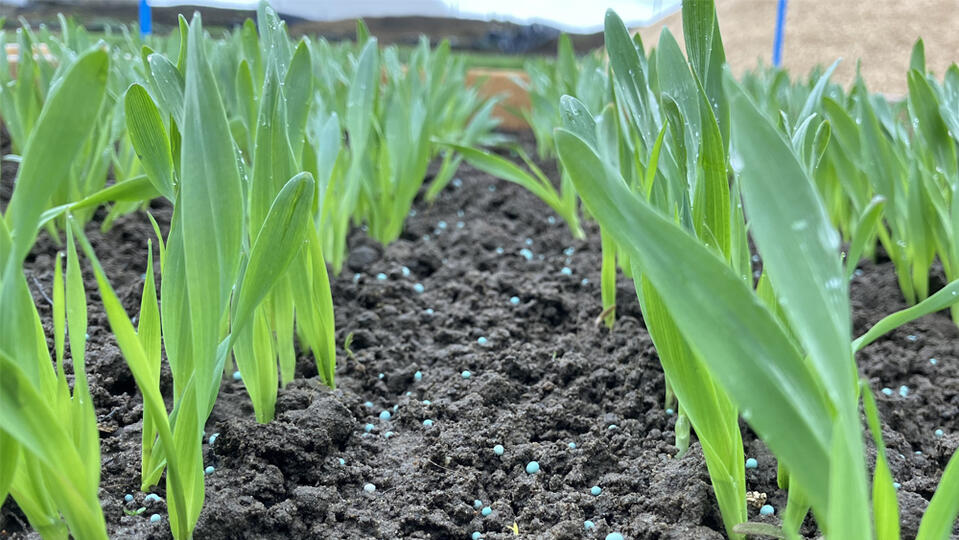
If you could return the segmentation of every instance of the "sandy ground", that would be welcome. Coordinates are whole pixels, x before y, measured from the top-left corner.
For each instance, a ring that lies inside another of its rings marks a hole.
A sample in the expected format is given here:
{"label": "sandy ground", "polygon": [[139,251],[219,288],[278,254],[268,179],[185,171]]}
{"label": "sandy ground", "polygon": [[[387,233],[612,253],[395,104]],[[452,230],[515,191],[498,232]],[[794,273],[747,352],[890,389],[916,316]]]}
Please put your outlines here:
{"label": "sandy ground", "polygon": [[[940,76],[951,63],[959,62],[959,0],[788,0],[783,65],[796,75],[804,75],[817,65],[827,65],[839,57],[843,60],[833,77],[837,82],[848,83],[854,79],[857,58],[862,60],[862,72],[872,90],[893,95],[906,94],[906,76],[911,48],[918,37],[924,38],[928,68]],[[759,61],[771,65],[777,1],[773,0],[718,0],[717,9],[728,61],[737,73],[756,66]],[[667,28],[682,42],[681,14],[676,13],[660,23],[640,31],[647,48],[656,43],[662,28]]]}

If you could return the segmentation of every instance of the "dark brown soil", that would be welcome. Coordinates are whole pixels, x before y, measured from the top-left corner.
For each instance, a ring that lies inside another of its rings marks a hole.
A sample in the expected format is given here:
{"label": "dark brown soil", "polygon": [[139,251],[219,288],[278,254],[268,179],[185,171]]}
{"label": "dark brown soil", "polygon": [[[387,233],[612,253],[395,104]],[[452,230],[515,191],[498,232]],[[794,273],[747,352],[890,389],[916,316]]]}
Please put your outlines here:
{"label": "dark brown soil", "polygon": [[[265,538],[468,538],[476,530],[486,538],[601,538],[615,530],[632,539],[721,539],[724,534],[698,442],[682,459],[674,459],[674,417],[665,413],[663,377],[630,283],[619,283],[617,326],[612,333],[592,322],[601,311],[598,281],[600,250],[595,227],[588,227],[588,241],[573,241],[564,224],[526,190],[464,167],[460,187],[451,186],[432,207],[418,201],[402,238],[384,250],[356,231],[348,267],[333,283],[339,345],[352,333],[351,351],[338,350],[337,391],[320,387],[312,361],[304,357],[298,366],[299,378],[280,392],[276,422],[257,425],[240,382],[226,379],[206,434],[219,433],[214,444],[204,447],[206,463],[216,468],[206,481],[207,499],[195,536],[206,539]],[[866,349],[858,358],[879,399],[893,475],[899,483],[904,538],[912,538],[948,458],[959,444],[959,332],[944,313],[905,327]],[[141,399],[109,331],[90,280],[90,372],[101,428],[103,470],[101,496],[111,538],[169,538],[165,501],[147,502],[138,490]],[[121,218],[113,230],[101,235],[95,223],[87,231],[130,312],[137,308],[150,227],[143,215]],[[852,286],[856,333],[902,305],[891,263],[865,264]],[[766,493],[777,512],[785,507],[785,493],[776,488],[776,461],[751,432],[745,430],[746,456],[758,459],[759,468],[747,470],[747,489]],[[35,248],[26,267],[44,318],[50,311],[40,291],[49,291],[55,245],[44,235]],[[9,499],[0,510],[0,537],[28,538],[20,511]],[[155,204],[157,219],[168,220],[170,208]],[[536,459],[542,471],[528,476],[524,467]],[[473,504],[476,499],[493,510],[485,518]],[[503,456],[493,454],[496,443],[506,447]],[[599,497],[589,494],[593,484],[603,488]],[[378,419],[382,410],[392,411],[391,420]],[[595,522],[594,530],[584,531],[584,520]],[[5,167],[2,185],[12,181]],[[145,506],[140,516],[126,513]],[[804,533],[815,535],[810,520]]]}

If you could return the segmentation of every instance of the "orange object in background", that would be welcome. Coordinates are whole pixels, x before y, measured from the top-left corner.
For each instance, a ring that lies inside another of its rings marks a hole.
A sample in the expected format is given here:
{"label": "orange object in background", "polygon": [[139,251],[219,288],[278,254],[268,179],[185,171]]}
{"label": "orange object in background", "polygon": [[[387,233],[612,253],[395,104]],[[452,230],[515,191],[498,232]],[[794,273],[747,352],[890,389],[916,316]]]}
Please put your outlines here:
{"label": "orange object in background", "polygon": [[474,68],[467,72],[466,83],[471,86],[477,86],[481,96],[485,98],[499,95],[501,100],[494,109],[493,115],[501,121],[500,128],[506,131],[522,131],[530,129],[525,120],[510,111],[528,111],[531,106],[528,92],[515,80],[530,81],[528,76],[523,70]]}

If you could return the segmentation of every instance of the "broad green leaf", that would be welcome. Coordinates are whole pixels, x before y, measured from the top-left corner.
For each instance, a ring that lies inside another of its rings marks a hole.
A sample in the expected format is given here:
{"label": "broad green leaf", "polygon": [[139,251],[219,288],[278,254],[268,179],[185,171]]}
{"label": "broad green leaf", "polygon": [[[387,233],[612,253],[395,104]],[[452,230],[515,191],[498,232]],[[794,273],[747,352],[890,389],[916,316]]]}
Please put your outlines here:
{"label": "broad green leaf", "polygon": [[152,76],[156,83],[155,93],[159,104],[166,114],[171,115],[177,124],[182,126],[184,122],[184,100],[185,82],[182,73],[167,58],[157,53],[149,55],[148,60]]}
{"label": "broad green leaf", "polygon": [[299,252],[305,238],[310,221],[315,184],[309,173],[300,173],[289,180],[277,196],[270,208],[263,225],[251,248],[250,258],[240,285],[237,299],[232,332],[239,332],[249,323],[255,309],[293,261]]}
{"label": "broad green leaf", "polygon": [[624,100],[644,141],[651,145],[652,134],[647,128],[651,123],[651,111],[647,94],[647,86],[646,73],[642,64],[642,59],[621,18],[612,10],[607,10],[605,20],[605,42],[610,61],[617,90],[617,95]]}
{"label": "broad green leaf", "polygon": [[830,413],[819,392],[815,381],[780,325],[748,287],[720,258],[632,193],[618,173],[605,166],[585,142],[566,130],[557,130],[556,139],[562,164],[569,172],[578,192],[593,215],[598,217],[620,247],[658,290],[675,291],[663,300],[681,332],[748,421],[776,455],[800,473],[802,483],[820,496],[816,502],[825,508],[829,473],[821,465],[828,463],[829,441],[832,431]]}
{"label": "broad green leaf", "polygon": [[169,139],[160,114],[145,88],[137,84],[132,84],[126,92],[124,103],[128,132],[132,144],[151,182],[158,192],[172,202],[174,198],[174,185],[172,156],[169,144]]}
{"label": "broad green leaf", "polygon": [[46,208],[51,194],[67,177],[74,160],[92,130],[104,98],[109,62],[107,53],[102,50],[94,50],[85,54],[72,64],[57,85],[51,91],[25,148],[5,217],[14,243],[14,256],[7,264],[19,265],[33,244],[41,214]]}
{"label": "broad green leaf", "polygon": [[180,198],[177,205],[181,207],[183,254],[187,291],[189,298],[193,361],[197,367],[196,402],[202,404],[209,402],[206,392],[207,384],[211,377],[219,378],[220,374],[212,372],[220,330],[220,322],[228,305],[239,267],[243,233],[243,197],[236,156],[225,113],[211,70],[204,53],[202,24],[200,16],[195,16],[189,31],[185,93]]}
{"label": "broad green leaf", "polygon": [[839,238],[832,226],[812,183],[787,142],[732,79],[727,78],[727,91],[731,106],[733,152],[730,159],[739,177],[752,237],[763,257],[764,267],[790,324],[808,354],[834,406],[841,407],[851,403],[855,395],[856,371],[850,354],[851,320],[847,285],[839,260]]}

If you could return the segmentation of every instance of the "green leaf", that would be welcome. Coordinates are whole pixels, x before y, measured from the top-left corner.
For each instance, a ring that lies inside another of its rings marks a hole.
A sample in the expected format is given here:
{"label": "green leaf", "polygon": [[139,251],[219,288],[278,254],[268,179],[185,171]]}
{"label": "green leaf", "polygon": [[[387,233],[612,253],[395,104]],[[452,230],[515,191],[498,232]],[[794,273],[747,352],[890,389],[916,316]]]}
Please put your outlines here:
{"label": "green leaf", "polygon": [[873,514],[877,540],[900,540],[900,534],[898,504],[896,492],[886,456],[886,449],[882,440],[881,427],[878,410],[867,380],[860,380],[860,390],[862,394],[863,406],[870,432],[876,446],[876,463],[874,471],[872,495],[873,499]]}
{"label": "green leaf", "polygon": [[109,64],[107,52],[98,49],[86,53],[73,63],[50,93],[26,145],[5,216],[14,244],[14,257],[8,260],[8,264],[19,265],[33,244],[41,214],[47,207],[51,195],[68,177],[74,161],[94,126],[104,98]]}
{"label": "green leaf", "polygon": [[158,192],[170,201],[174,200],[174,188],[172,156],[168,136],[159,112],[145,88],[137,84],[133,84],[127,90],[124,103],[128,132],[132,144],[151,182]]}
{"label": "green leaf", "polygon": [[829,411],[816,389],[817,385],[781,326],[750,289],[716,254],[691,237],[671,220],[662,216],[629,191],[624,180],[601,161],[585,142],[566,130],[557,130],[556,139],[562,164],[568,171],[583,201],[630,259],[656,289],[675,291],[663,300],[681,332],[754,429],[780,458],[801,474],[803,483],[821,497],[816,501],[824,506],[829,475],[822,465],[828,462],[829,439],[832,430]]}
{"label": "green leaf", "polygon": [[642,59],[621,18],[612,10],[607,10],[605,20],[605,42],[612,69],[618,96],[624,100],[644,141],[650,146],[653,133],[646,127],[652,124],[651,113],[647,92],[646,72],[642,64]]}
{"label": "green leaf", "polygon": [[167,58],[157,53],[148,56],[148,62],[153,79],[156,83],[154,90],[158,102],[165,113],[172,116],[177,124],[182,126],[184,122],[184,95],[185,83],[182,73]]}
{"label": "green leaf", "polygon": [[831,402],[837,406],[849,405],[855,395],[856,370],[849,349],[851,326],[848,288],[839,260],[839,239],[811,182],[790,146],[777,130],[730,77],[727,86],[731,107],[733,149],[730,161],[740,178],[746,211],[751,223],[750,232],[763,258],[764,266],[786,316],[820,376]]}
{"label": "green leaf", "polygon": [[197,403],[208,403],[209,397],[206,393],[207,383],[212,377],[219,381],[220,374],[212,372],[219,340],[220,322],[227,309],[239,267],[243,234],[243,201],[236,157],[225,112],[217,90],[213,75],[204,53],[202,23],[198,14],[190,25],[187,58],[180,196],[177,206],[181,208],[183,255],[189,301],[193,359],[197,364]]}
{"label": "green leaf", "polygon": [[923,40],[920,37],[915,43],[911,52],[909,70],[916,70],[924,75],[926,72],[926,60]]}
{"label": "green leaf", "polygon": [[874,325],[864,334],[852,342],[854,351],[858,351],[875,341],[883,335],[905,324],[928,314],[943,310],[959,302],[959,280],[954,280],[925,300],[915,305],[886,316]]}
{"label": "green leaf", "polygon": [[299,252],[305,238],[310,220],[315,184],[310,174],[303,172],[291,178],[276,197],[271,206],[261,229],[251,248],[250,258],[240,285],[234,318],[233,332],[239,332],[249,323],[255,309],[293,261]]}
{"label": "green leaf", "polygon": [[705,91],[706,96],[713,109],[714,115],[724,140],[728,140],[730,114],[723,88],[723,69],[726,59],[715,8],[714,0],[685,0],[682,6],[683,31],[688,58],[693,71]]}
{"label": "green leaf", "polygon": [[880,225],[886,201],[883,197],[877,195],[872,199],[863,212],[856,226],[849,249],[846,256],[845,273],[847,279],[851,278],[859,262],[867,242],[870,240],[875,241],[876,230]]}
{"label": "green leaf", "polygon": [[90,480],[86,474],[87,470],[69,435],[64,429],[51,408],[48,397],[41,395],[17,364],[4,351],[0,349],[0,414],[4,419],[4,431],[18,441],[25,451],[37,457],[44,466],[44,473],[51,483],[49,493],[71,528],[73,535],[79,538],[107,539],[104,519],[95,491],[89,492]]}
{"label": "green leaf", "polygon": [[946,540],[952,537],[952,532],[959,510],[959,460],[954,452],[944,470],[938,486],[928,506],[921,522],[917,536],[917,540]]}

